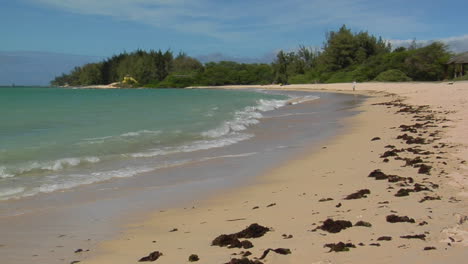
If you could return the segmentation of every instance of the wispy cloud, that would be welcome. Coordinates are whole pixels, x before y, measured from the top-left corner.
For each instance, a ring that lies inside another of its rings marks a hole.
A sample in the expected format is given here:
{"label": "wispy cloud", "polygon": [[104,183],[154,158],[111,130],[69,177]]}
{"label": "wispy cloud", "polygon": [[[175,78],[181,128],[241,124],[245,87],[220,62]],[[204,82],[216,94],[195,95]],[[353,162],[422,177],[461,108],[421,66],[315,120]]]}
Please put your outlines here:
{"label": "wispy cloud", "polygon": [[399,40],[398,39],[388,40],[392,45],[394,48],[399,47],[409,47],[412,43],[414,40],[419,45],[427,45],[436,41],[442,42],[443,43],[447,45],[450,50],[457,53],[464,52],[468,51],[468,35],[464,35],[460,36],[457,36],[446,38],[430,40],[415,40],[411,39]]}
{"label": "wispy cloud", "polygon": [[174,30],[180,32],[198,34],[219,39],[232,40],[240,40],[252,37],[259,37],[264,32],[271,33],[272,31],[283,32],[311,27],[326,26],[334,27],[338,24],[343,24],[384,34],[405,31],[426,30],[425,25],[421,23],[413,16],[406,16],[382,6],[376,5],[374,0],[293,0],[273,1],[269,0],[231,1],[203,0],[101,0],[26,0],[45,6],[80,14],[110,16],[118,19],[134,21],[151,25],[156,27]]}

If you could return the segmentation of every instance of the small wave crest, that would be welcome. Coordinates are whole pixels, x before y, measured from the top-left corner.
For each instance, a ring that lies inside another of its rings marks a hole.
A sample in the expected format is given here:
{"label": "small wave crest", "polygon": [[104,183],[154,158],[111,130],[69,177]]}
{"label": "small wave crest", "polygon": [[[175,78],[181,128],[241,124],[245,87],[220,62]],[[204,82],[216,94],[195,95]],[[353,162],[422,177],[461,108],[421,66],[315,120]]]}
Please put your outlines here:
{"label": "small wave crest", "polygon": [[10,188],[0,189],[0,200],[8,199],[9,197],[14,196],[20,193],[24,192],[25,188],[21,187],[17,187],[15,188]]}
{"label": "small wave crest", "polygon": [[7,167],[0,167],[0,178],[7,178],[25,174],[41,172],[54,171],[54,172],[77,166],[81,164],[87,164],[97,163],[101,161],[99,157],[89,156],[91,157],[75,158],[64,158],[53,161],[39,162],[38,161],[27,163],[15,168],[10,168],[10,172]]}
{"label": "small wave crest", "polygon": [[261,99],[257,101],[257,106],[246,106],[243,110],[235,112],[233,119],[226,121],[218,127],[201,133],[204,137],[212,138],[216,138],[224,136],[228,134],[238,132],[247,129],[248,126],[253,125],[259,123],[259,121],[263,116],[260,112],[265,112],[273,110],[284,106],[289,100],[271,100]]}
{"label": "small wave crest", "polygon": [[243,133],[239,133],[228,137],[223,138],[208,140],[201,140],[195,141],[190,144],[181,146],[164,148],[165,149],[154,149],[144,152],[138,153],[126,154],[126,156],[130,156],[136,158],[146,158],[176,153],[185,152],[192,152],[200,150],[204,150],[214,148],[218,148],[234,144],[241,141],[249,139],[253,137],[253,135]]}
{"label": "small wave crest", "polygon": [[1,166],[0,169],[0,179],[11,178],[15,176],[16,175],[7,172],[7,168],[3,166]]}
{"label": "small wave crest", "polygon": [[142,130],[141,130],[140,131],[130,132],[124,133],[119,136],[124,137],[135,137],[140,136],[146,134],[157,135],[161,133],[161,131]]}
{"label": "small wave crest", "polygon": [[127,138],[136,137],[147,135],[157,135],[161,134],[161,131],[157,130],[156,131],[148,130],[141,130],[137,131],[132,131],[120,134],[120,135],[113,136],[109,136],[90,138],[84,138],[80,144],[101,144],[106,142],[107,141],[111,140],[111,141],[115,140],[119,140],[123,138]]}
{"label": "small wave crest", "polygon": [[39,186],[34,188],[26,189],[22,187],[5,189],[0,189],[0,200],[18,199],[17,198],[33,196],[40,193],[50,193],[52,192],[70,189],[83,185],[91,184],[117,178],[126,178],[135,176],[135,175],[148,172],[162,168],[166,168],[180,165],[189,162],[189,160],[178,160],[180,161],[166,162],[158,166],[129,167],[115,170],[101,171],[95,172],[88,174],[51,175],[48,176],[43,179],[43,183]]}

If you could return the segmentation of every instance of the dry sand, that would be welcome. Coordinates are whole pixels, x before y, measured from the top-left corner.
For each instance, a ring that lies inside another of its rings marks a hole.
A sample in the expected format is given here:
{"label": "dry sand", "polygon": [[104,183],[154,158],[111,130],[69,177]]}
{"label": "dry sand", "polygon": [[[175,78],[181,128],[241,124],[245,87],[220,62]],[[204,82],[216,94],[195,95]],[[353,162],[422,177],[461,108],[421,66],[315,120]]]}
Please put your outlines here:
{"label": "dry sand", "polygon": [[[267,249],[286,248],[292,253],[285,255],[271,252],[260,262],[265,263],[465,263],[468,256],[468,202],[466,161],[468,157],[468,82],[451,83],[372,83],[358,84],[356,93],[372,95],[360,108],[361,113],[346,120],[348,132],[325,143],[320,150],[302,155],[257,178],[256,183],[250,186],[221,193],[207,200],[194,201],[183,208],[174,208],[166,211],[153,213],[146,222],[132,224],[115,240],[106,242],[87,253],[77,253],[75,258],[83,263],[107,264],[137,263],[139,259],[157,250],[163,254],[155,263],[188,263],[190,254],[197,254],[200,259],[198,263],[228,263],[234,258],[242,258],[242,252],[252,252],[247,258],[253,261]],[[247,238],[255,246],[248,249],[211,246],[212,241],[221,234],[231,234],[241,231],[254,222],[271,229],[260,238]],[[324,85],[263,86],[259,88],[352,92],[352,84],[330,84]],[[327,219],[351,221],[353,225],[360,220],[370,223],[371,227],[353,226],[334,234],[318,228]],[[331,252],[323,245],[337,242],[352,243],[356,247],[344,252]],[[415,223],[388,223],[388,215],[409,216]],[[387,175],[397,175],[404,178],[393,177],[376,180],[368,175],[377,168]],[[367,188],[371,193],[360,199],[344,199],[349,194]],[[407,160],[420,157],[423,162],[405,166]],[[400,197],[394,195],[401,189],[407,189],[409,195]],[[388,163],[380,156],[389,150]],[[390,241],[378,240],[382,236],[392,237]],[[419,238],[401,238],[408,235],[418,235]],[[396,139],[405,134],[414,138]],[[421,202],[424,197],[435,199]],[[399,125],[411,125],[404,129]],[[423,168],[430,170],[424,174]]]}

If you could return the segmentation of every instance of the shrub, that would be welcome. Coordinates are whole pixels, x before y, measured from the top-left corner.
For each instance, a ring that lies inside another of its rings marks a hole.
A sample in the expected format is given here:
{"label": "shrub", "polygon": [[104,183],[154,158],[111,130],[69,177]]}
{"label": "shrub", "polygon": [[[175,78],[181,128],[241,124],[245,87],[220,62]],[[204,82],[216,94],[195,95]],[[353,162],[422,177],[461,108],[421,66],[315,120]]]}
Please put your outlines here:
{"label": "shrub", "polygon": [[354,76],[352,72],[347,72],[341,71],[333,74],[326,82],[327,83],[337,83],[352,82],[355,80]]}
{"label": "shrub", "polygon": [[464,81],[468,80],[468,74],[466,74],[460,77],[455,78],[454,80],[457,81],[462,81],[466,80]]}
{"label": "shrub", "polygon": [[380,82],[403,82],[412,81],[412,79],[406,75],[406,74],[399,70],[393,69],[392,69],[380,73],[374,80]]}

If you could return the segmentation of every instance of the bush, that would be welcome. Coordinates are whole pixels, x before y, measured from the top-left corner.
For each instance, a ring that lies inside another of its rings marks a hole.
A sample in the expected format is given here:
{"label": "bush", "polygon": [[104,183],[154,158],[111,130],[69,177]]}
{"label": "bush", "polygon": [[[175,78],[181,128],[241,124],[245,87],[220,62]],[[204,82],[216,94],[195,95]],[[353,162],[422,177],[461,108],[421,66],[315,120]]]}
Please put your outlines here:
{"label": "bush", "polygon": [[374,81],[383,82],[404,82],[411,81],[413,80],[406,75],[406,74],[399,70],[393,69],[389,70],[388,70],[381,73],[374,79]]}
{"label": "bush", "polygon": [[298,74],[290,77],[288,82],[291,84],[305,84],[310,82],[310,81],[306,75],[302,74]]}
{"label": "bush", "polygon": [[347,72],[341,71],[333,74],[326,82],[327,83],[338,83],[353,82],[355,79],[353,72]]}
{"label": "bush", "polygon": [[468,80],[468,74],[463,75],[465,76],[458,77],[453,80],[457,81],[464,81]]}

